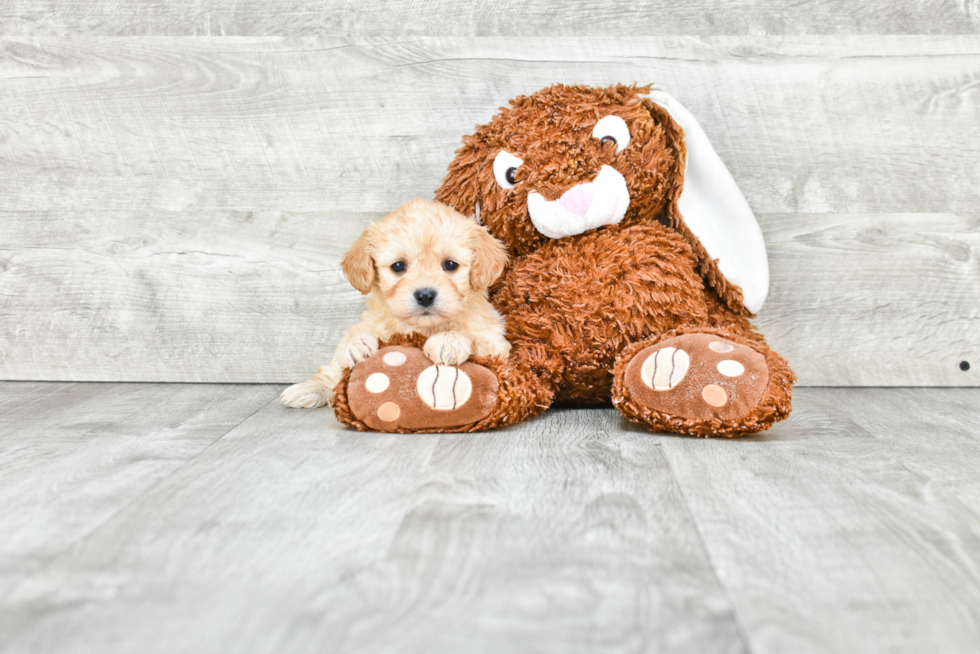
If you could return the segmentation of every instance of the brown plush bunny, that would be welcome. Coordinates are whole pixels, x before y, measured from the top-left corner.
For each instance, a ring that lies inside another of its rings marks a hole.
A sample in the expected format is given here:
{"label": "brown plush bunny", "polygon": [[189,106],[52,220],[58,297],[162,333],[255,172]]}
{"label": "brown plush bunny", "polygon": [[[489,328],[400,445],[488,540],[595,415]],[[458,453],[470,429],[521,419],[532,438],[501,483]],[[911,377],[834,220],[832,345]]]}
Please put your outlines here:
{"label": "brown plush bunny", "polygon": [[[507,245],[512,261],[490,292],[491,303],[506,317],[511,353],[507,360],[472,359],[493,374],[468,375],[460,369],[432,365],[418,350],[419,340],[409,337],[387,344],[406,355],[387,358],[407,362],[396,368],[384,364],[385,347],[349,372],[335,391],[335,413],[340,420],[361,429],[403,432],[476,431],[510,424],[541,412],[553,404],[612,405],[627,418],[653,429],[703,436],[738,436],[766,429],[789,414],[794,374],[785,360],[773,351],[748,320],[764,301],[768,286],[768,267],[762,235],[748,205],[695,119],[671,97],[646,87],[614,86],[609,89],[556,85],[517,99],[463,141],[435,198],[482,222]],[[367,389],[364,380],[380,371],[392,381],[380,395]],[[400,420],[386,422],[378,417],[378,407],[388,402],[403,407]],[[483,399],[478,416],[464,408],[474,397]]]}

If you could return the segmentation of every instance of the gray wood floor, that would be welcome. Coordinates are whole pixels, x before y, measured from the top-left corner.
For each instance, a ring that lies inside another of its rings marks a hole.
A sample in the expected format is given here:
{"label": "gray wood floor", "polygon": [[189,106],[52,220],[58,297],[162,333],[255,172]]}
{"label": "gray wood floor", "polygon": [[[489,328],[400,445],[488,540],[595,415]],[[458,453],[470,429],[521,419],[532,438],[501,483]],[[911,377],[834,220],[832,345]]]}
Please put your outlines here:
{"label": "gray wood floor", "polygon": [[742,440],[701,440],[646,433],[609,410],[558,410],[512,429],[473,435],[365,435],[342,429],[327,411],[288,411],[274,400],[281,386],[2,382],[0,394],[0,652],[557,652],[976,652],[980,645],[980,389],[798,389],[794,415],[765,435]]}

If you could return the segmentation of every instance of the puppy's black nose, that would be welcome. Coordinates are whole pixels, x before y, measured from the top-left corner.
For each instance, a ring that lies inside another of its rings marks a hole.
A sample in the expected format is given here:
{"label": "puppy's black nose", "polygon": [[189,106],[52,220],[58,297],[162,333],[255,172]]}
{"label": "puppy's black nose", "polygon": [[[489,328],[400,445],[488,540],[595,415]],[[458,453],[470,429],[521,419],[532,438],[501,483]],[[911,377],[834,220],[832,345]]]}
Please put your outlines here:
{"label": "puppy's black nose", "polygon": [[415,291],[414,296],[419,305],[426,308],[430,306],[434,303],[437,294],[435,290],[430,288],[423,288]]}

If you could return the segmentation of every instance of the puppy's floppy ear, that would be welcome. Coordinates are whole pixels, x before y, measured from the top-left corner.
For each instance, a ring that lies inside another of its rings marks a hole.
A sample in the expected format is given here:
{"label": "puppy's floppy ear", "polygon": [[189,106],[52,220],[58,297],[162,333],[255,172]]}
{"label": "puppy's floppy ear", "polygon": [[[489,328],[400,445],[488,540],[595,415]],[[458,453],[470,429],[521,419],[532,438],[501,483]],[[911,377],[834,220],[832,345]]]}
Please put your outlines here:
{"label": "puppy's floppy ear", "polygon": [[375,278],[375,271],[374,262],[370,254],[370,237],[371,231],[369,227],[355,242],[343,258],[342,265],[345,276],[352,285],[363,294],[369,293]]}
{"label": "puppy's floppy ear", "polygon": [[473,260],[470,275],[470,283],[473,288],[479,290],[487,289],[503,272],[508,260],[505,245],[489,233],[485,227],[474,225],[473,234],[471,245],[473,252]]}

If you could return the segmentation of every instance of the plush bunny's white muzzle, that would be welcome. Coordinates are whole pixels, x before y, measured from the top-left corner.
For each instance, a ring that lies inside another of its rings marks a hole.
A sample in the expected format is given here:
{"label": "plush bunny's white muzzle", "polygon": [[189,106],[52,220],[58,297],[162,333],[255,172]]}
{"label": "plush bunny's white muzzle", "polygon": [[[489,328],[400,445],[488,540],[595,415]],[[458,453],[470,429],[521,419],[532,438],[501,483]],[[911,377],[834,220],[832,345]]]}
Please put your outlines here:
{"label": "plush bunny's white muzzle", "polygon": [[591,182],[577,185],[568,190],[557,200],[549,201],[537,192],[528,192],[527,205],[532,223],[539,232],[552,239],[580,234],[591,229],[621,222],[630,204],[629,192],[624,177],[616,169],[603,164],[597,177]]}

